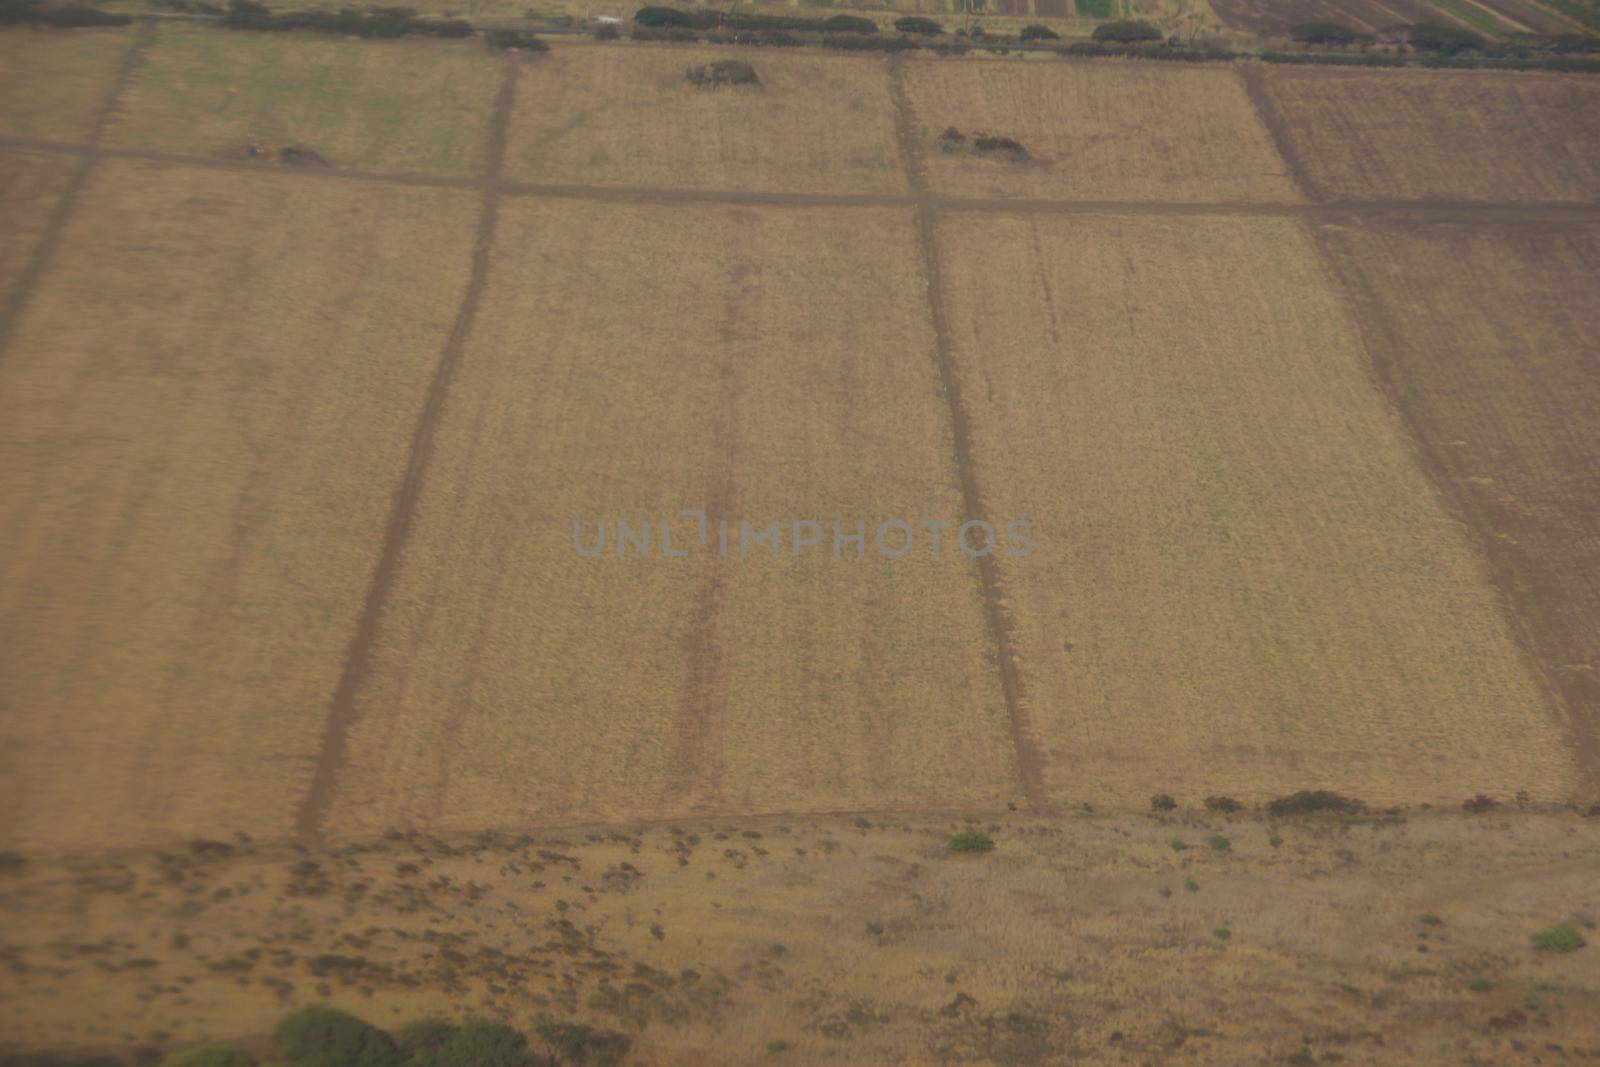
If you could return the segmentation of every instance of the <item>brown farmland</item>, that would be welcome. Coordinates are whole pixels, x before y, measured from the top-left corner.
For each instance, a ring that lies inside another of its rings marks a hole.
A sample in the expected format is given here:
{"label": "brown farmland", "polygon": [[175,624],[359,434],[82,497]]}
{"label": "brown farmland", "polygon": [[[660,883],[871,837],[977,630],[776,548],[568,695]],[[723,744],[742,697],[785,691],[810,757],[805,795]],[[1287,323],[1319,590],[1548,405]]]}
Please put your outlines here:
{"label": "brown farmland", "polygon": [[1279,36],[1286,34],[1290,27],[1300,23],[1321,20],[1337,22],[1365,32],[1382,35],[1416,22],[1460,23],[1446,12],[1421,0],[1242,0],[1210,0],[1211,6],[1224,25],[1253,34]]}
{"label": "brown farmland", "polygon": [[1423,459],[1454,498],[1498,572],[1498,585],[1540,657],[1545,676],[1565,697],[1571,717],[1571,735],[1591,777],[1600,771],[1600,380],[1595,338],[1600,337],[1600,225],[1384,227],[1330,227],[1324,240],[1355,296],[1381,378],[1421,442]]}
{"label": "brown farmland", "polygon": [[1416,200],[1597,202],[1600,198],[1600,78],[1434,71],[1306,71],[1271,68],[1260,73],[1276,130],[1311,195],[1332,200]]}
{"label": "brown farmland", "polygon": [[[49,272],[16,325],[0,368],[0,671],[0,790],[7,846],[86,846],[240,831],[282,835],[315,758],[323,711],[350,634],[410,427],[460,295],[476,199],[468,194],[210,172],[137,163],[104,163],[90,181]],[[425,261],[414,254],[420,240],[433,251]]]}
{"label": "brown farmland", "polygon": [[68,157],[0,149],[0,307],[6,306],[12,287],[22,276],[45,231],[48,218],[56,205],[74,164]]}
{"label": "brown farmland", "polygon": [[[969,197],[1035,197],[1111,201],[1294,201],[1299,197],[1233,69],[1123,61],[1015,64],[910,60],[901,72],[920,150],[926,155],[930,190],[943,195]],[[968,134],[980,131],[1016,139],[1033,158],[1021,164],[940,151],[934,140],[949,126]]]}
{"label": "brown farmland", "polygon": [[989,508],[1038,523],[1039,554],[1005,565],[1005,583],[1053,800],[1110,798],[1129,804],[1155,793],[1218,789],[1258,799],[1304,787],[1347,788],[1376,801],[1443,801],[1478,790],[1566,797],[1579,781],[1564,729],[1502,615],[1481,559],[1424,480],[1398,423],[1371,382],[1359,332],[1324,275],[1315,246],[1298,222],[1283,219],[997,218],[955,213],[940,228],[948,253],[947,299]]}
{"label": "brown farmland", "polygon": [[[836,213],[710,206],[613,206],[562,200],[505,200],[484,306],[437,433],[437,452],[375,660],[329,825],[342,832],[668,817],[696,812],[890,809],[941,804],[1000,806],[1018,795],[1011,751],[970,562],[956,554],[832,559],[832,533],[819,551],[739,554],[739,522],[957,518],[959,501],[908,212],[861,208]],[[578,558],[571,525],[621,520],[656,526],[653,556],[619,558],[614,529],[602,558]],[[691,507],[710,513],[711,546],[698,548],[694,520],[673,521],[674,544],[690,558],[661,558],[659,522]],[[730,556],[717,555],[716,519],[733,524]]]}

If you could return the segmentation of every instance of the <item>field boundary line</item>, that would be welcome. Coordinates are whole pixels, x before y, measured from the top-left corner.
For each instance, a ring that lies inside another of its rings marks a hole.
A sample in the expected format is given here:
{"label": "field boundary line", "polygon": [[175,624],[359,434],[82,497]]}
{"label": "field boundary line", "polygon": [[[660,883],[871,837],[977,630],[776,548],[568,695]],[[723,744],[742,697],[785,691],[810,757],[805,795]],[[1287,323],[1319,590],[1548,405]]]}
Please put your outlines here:
{"label": "field boundary line", "polygon": [[1480,521],[1473,501],[1461,488],[1439,448],[1429,438],[1402,399],[1403,391],[1390,362],[1376,354],[1383,351],[1397,352],[1406,347],[1392,314],[1367,279],[1347,267],[1344,259],[1329,246],[1329,234],[1321,227],[1310,225],[1311,237],[1321,266],[1357,332],[1374,383],[1409,446],[1411,455],[1448,515],[1460,527],[1486,573],[1496,601],[1529,670],[1547,696],[1566,717],[1566,727],[1579,780],[1579,795],[1591,801],[1600,800],[1600,722],[1589,710],[1584,691],[1548,664],[1543,641],[1534,623],[1519,606],[1512,592],[1517,583],[1515,569],[1495,551],[1494,532]]}
{"label": "field boundary line", "polygon": [[[582,200],[618,203],[706,204],[807,208],[913,208],[925,203],[939,210],[997,214],[1105,214],[1265,217],[1350,217],[1391,214],[1422,222],[1557,222],[1592,218],[1600,213],[1600,201],[1465,201],[1438,199],[1325,200],[1284,202],[1058,200],[1046,198],[972,198],[939,195],[841,194],[664,187],[534,183],[496,179],[492,183],[500,196]],[[432,175],[410,172],[382,172],[263,163],[145,149],[0,136],[0,148],[97,160],[116,159],[308,180],[340,180],[436,189],[482,190],[486,183],[482,176]]]}
{"label": "field boundary line", "polygon": [[[955,464],[963,500],[964,521],[987,521],[973,457],[969,420],[956,374],[953,337],[943,304],[941,266],[936,229],[937,200],[927,194],[927,186],[912,115],[903,80],[903,63],[896,57],[888,61],[891,97],[895,112],[896,139],[915,210],[918,242],[926,278],[926,297],[935,339],[934,356],[950,422]],[[1010,624],[1004,605],[1001,578],[993,552],[977,556],[983,610],[993,642],[1019,784],[1031,810],[1046,810],[1047,804],[1041,756],[1033,739],[1025,704],[1025,690]]]}
{"label": "field boundary line", "polygon": [[1288,124],[1273,102],[1266,84],[1267,74],[1263,63],[1247,62],[1238,66],[1238,75],[1258,121],[1268,134],[1290,180],[1306,199],[1313,203],[1324,203],[1324,194],[1312,178],[1289,137]]}
{"label": "field boundary line", "polygon": [[86,143],[56,203],[49,214],[38,241],[0,311],[0,361],[5,358],[18,321],[56,255],[80,196],[100,158],[99,147],[105,131],[153,36],[153,24],[141,23],[134,32],[107,93],[94,114]]}
{"label": "field boundary line", "polygon": [[477,183],[483,194],[467,285],[413,432],[405,474],[393,497],[383,542],[356,628],[346,654],[339,681],[331,697],[313,774],[295,816],[296,836],[317,841],[336,794],[339,777],[348,760],[349,731],[360,718],[357,700],[370,675],[383,617],[400,568],[434,448],[434,433],[485,289],[498,217],[498,175],[503,162],[520,61],[515,52],[508,52],[487,138],[484,172]]}

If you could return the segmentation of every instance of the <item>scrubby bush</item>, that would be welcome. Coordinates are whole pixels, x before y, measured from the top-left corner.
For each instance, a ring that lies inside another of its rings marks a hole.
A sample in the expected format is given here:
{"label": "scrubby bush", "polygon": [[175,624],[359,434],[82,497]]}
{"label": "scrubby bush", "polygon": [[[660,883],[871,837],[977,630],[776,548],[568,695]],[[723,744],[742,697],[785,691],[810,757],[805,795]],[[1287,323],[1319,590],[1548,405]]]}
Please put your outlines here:
{"label": "scrubby bush", "polygon": [[350,1014],[323,1006],[312,1006],[290,1014],[278,1023],[276,1035],[285,1058],[292,1067],[398,1067],[400,1056],[394,1041],[382,1030]]}
{"label": "scrubby bush", "polygon": [[1569,923],[1561,923],[1548,926],[1532,935],[1533,947],[1540,951],[1563,953],[1577,950],[1585,946],[1586,942],[1575,925]]}
{"label": "scrubby bush", "polygon": [[1242,810],[1242,805],[1233,798],[1221,795],[1209,796],[1204,799],[1204,805],[1208,811],[1223,813],[1234,813]]}
{"label": "scrubby bush", "polygon": [[967,830],[950,837],[949,846],[952,851],[963,853],[985,853],[990,851],[995,847],[992,839],[986,834],[977,830]]}
{"label": "scrubby bush", "polygon": [[427,1057],[413,1061],[417,1067],[523,1067],[528,1058],[527,1040],[522,1033],[505,1024],[479,1019],[468,1019],[448,1037],[441,1049]]}
{"label": "scrubby bush", "polygon": [[1328,20],[1314,20],[1293,25],[1289,29],[1290,39],[1309,44],[1334,45],[1346,45],[1371,42],[1374,38],[1341,23]]}
{"label": "scrubby bush", "polygon": [[944,30],[941,24],[932,19],[920,16],[907,16],[896,19],[893,25],[898,32],[931,36],[944,34]]}
{"label": "scrubby bush", "polygon": [[859,16],[839,14],[823,20],[821,28],[826,32],[835,33],[860,33],[869,34],[878,32],[878,26],[873,20]]}
{"label": "scrubby bush", "polygon": [[693,66],[686,70],[685,79],[699,87],[717,87],[725,85],[761,85],[755,70],[749,63],[739,60],[721,60],[709,64]]}
{"label": "scrubby bush", "polygon": [[1355,814],[1361,812],[1365,806],[1361,801],[1326,790],[1304,790],[1270,801],[1267,806],[1269,814],[1276,816],[1329,812],[1340,814]]}
{"label": "scrubby bush", "polygon": [[233,1048],[225,1046],[205,1046],[184,1051],[168,1057],[163,1063],[163,1067],[255,1067],[257,1062],[252,1056]]}
{"label": "scrubby bush", "polygon": [[1485,794],[1479,794],[1463,802],[1462,806],[1465,811],[1475,814],[1485,813],[1493,810],[1498,807],[1498,802]]}
{"label": "scrubby bush", "polygon": [[1032,24],[1025,27],[1020,31],[1019,38],[1023,41],[1058,40],[1060,35],[1045,25]]}
{"label": "scrubby bush", "polygon": [[1003,155],[1018,161],[1029,159],[1028,152],[1022,144],[1010,137],[979,134],[975,136],[972,143],[974,151],[981,154]]}
{"label": "scrubby bush", "polygon": [[411,1022],[399,1029],[395,1036],[397,1046],[404,1062],[409,1065],[424,1062],[427,1058],[443,1051],[458,1029],[455,1025],[443,1019],[431,1018]]}
{"label": "scrubby bush", "polygon": [[1168,811],[1175,810],[1177,806],[1176,801],[1170,795],[1164,794],[1157,794],[1151,797],[1150,804],[1152,811]]}
{"label": "scrubby bush", "polygon": [[1419,23],[1408,28],[1407,37],[1412,47],[1418,50],[1446,56],[1453,56],[1465,51],[1483,49],[1485,39],[1472,31],[1457,27],[1431,23]]}
{"label": "scrubby bush", "polygon": [[633,15],[633,22],[639,26],[655,28],[680,27],[689,27],[693,25],[693,19],[689,13],[665,6],[645,6]]}
{"label": "scrubby bush", "polygon": [[485,35],[486,44],[490,49],[498,51],[511,50],[539,53],[548,51],[548,44],[533,34],[511,29],[502,29],[488,30]]}
{"label": "scrubby bush", "polygon": [[1092,39],[1096,41],[1130,44],[1160,41],[1163,37],[1162,32],[1154,26],[1138,20],[1115,20],[1096,27],[1092,34]]}
{"label": "scrubby bush", "polygon": [[595,1067],[609,1067],[621,1061],[630,1046],[626,1035],[612,1031],[603,1031],[581,1024],[557,1022],[540,1016],[534,1023],[534,1030],[545,1046],[547,1056],[553,1064],[570,1065],[580,1064]]}

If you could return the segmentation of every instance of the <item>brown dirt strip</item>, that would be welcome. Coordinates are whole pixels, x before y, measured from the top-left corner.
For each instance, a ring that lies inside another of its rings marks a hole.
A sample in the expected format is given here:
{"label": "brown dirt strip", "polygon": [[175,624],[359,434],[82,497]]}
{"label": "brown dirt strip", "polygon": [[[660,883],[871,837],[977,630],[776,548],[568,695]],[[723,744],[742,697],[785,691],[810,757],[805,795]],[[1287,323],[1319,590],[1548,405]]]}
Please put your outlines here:
{"label": "brown dirt strip", "polygon": [[1268,133],[1279,156],[1287,169],[1290,178],[1308,201],[1319,202],[1325,198],[1310,177],[1298,156],[1288,135],[1287,122],[1272,102],[1265,83],[1266,71],[1259,63],[1245,63],[1238,70],[1248,98],[1259,120]]}
{"label": "brown dirt strip", "polygon": [[303,839],[318,839],[333,800],[339,775],[347,761],[349,731],[360,715],[355,703],[372,669],[373,655],[387,603],[398,573],[433,450],[435,429],[485,288],[498,213],[498,176],[504,159],[509,122],[520,60],[513,52],[504,59],[504,74],[492,115],[484,172],[478,183],[484,192],[468,284],[414,430],[406,472],[393,500],[384,539],[355,634],[349,646],[338,685],[332,697],[312,779],[296,815],[296,833]]}
{"label": "brown dirt strip", "polygon": [[[889,62],[891,97],[894,105],[897,143],[915,204],[918,239],[927,282],[927,299],[935,337],[935,359],[950,418],[956,465],[963,499],[964,521],[987,521],[973,460],[969,420],[954,369],[954,343],[942,300],[941,270],[936,231],[936,203],[925,194],[926,182],[909,102],[904,90],[903,63],[895,58]],[[984,610],[994,644],[1020,786],[1031,809],[1044,810],[1048,804],[1043,782],[1043,758],[1032,738],[1025,705],[1025,692],[1009,619],[1004,607],[1001,576],[992,553],[977,557]]]}
{"label": "brown dirt strip", "polygon": [[153,26],[149,23],[141,23],[135,33],[107,95],[95,115],[87,142],[44,226],[40,238],[0,311],[0,359],[4,358],[19,318],[53,259],[78,202],[100,156],[99,143],[121,97],[153,36]]}

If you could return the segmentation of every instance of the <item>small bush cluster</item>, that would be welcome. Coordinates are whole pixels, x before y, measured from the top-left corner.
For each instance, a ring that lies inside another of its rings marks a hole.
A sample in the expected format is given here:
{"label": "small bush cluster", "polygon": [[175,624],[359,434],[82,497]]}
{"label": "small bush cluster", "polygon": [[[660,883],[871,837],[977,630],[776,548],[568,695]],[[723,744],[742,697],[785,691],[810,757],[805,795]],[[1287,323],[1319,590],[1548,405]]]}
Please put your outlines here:
{"label": "small bush cluster", "polygon": [[228,12],[221,23],[229,28],[266,32],[283,32],[299,30],[335,35],[390,39],[416,35],[446,38],[464,38],[475,33],[474,27],[464,20],[418,18],[415,9],[402,7],[377,7],[361,10],[348,8],[333,12],[313,11],[274,13],[256,0],[230,0]]}
{"label": "small bush cluster", "polygon": [[1463,802],[1462,808],[1469,813],[1480,814],[1491,811],[1498,807],[1498,802],[1485,794],[1479,794]]}
{"label": "small bush cluster", "polygon": [[1372,35],[1360,32],[1344,24],[1328,20],[1315,20],[1292,25],[1289,29],[1289,35],[1291,39],[1302,43],[1324,45],[1346,45],[1370,43],[1375,39]]}
{"label": "small bush cluster", "polygon": [[1574,951],[1585,946],[1586,942],[1575,925],[1569,923],[1561,923],[1548,926],[1532,935],[1533,948],[1540,951],[1563,953]]}
{"label": "small bush cluster", "polygon": [[688,67],[685,73],[685,79],[695,86],[715,88],[721,86],[754,85],[758,87],[761,83],[752,64],[739,60],[720,60],[709,64]]}
{"label": "small bush cluster", "polygon": [[965,151],[980,155],[1004,157],[1013,161],[1026,161],[1029,157],[1025,147],[1012,138],[992,135],[979,131],[969,137],[954,127],[948,127],[936,142],[942,150],[950,153]]}
{"label": "small bush cluster", "polygon": [[79,28],[128,25],[133,19],[128,16],[107,13],[80,3],[70,3],[46,6],[41,0],[0,0],[0,25],[33,24],[64,28]]}
{"label": "small bush cluster", "polygon": [[986,834],[977,830],[967,830],[950,837],[949,846],[952,851],[962,853],[985,853],[991,851],[995,847],[992,839]]}
{"label": "small bush cluster", "polygon": [[877,33],[877,23],[865,17],[850,15],[837,15],[826,18],[814,18],[704,9],[685,10],[664,6],[646,6],[634,14],[634,26],[650,29],[672,29],[767,32],[774,31],[826,33]]}
{"label": "small bush cluster", "polygon": [[1151,798],[1150,805],[1152,811],[1171,811],[1176,809],[1177,805],[1173,797],[1167,794],[1156,794]]}
{"label": "small bush cluster", "polygon": [[1151,24],[1137,20],[1117,20],[1104,23],[1096,27],[1092,34],[1093,41],[1126,44],[1160,42],[1164,38],[1161,30]]}
{"label": "small bush cluster", "polygon": [[1243,809],[1243,805],[1232,797],[1217,795],[1204,798],[1204,805],[1207,810],[1220,813],[1235,813]]}
{"label": "small bush cluster", "polygon": [[1270,801],[1267,806],[1268,813],[1275,816],[1306,814],[1320,812],[1328,812],[1338,814],[1359,814],[1366,806],[1359,800],[1326,790],[1304,790]]}
{"label": "small bush cluster", "polygon": [[1482,36],[1464,28],[1432,23],[1417,23],[1407,29],[1407,40],[1415,50],[1447,56],[1453,56],[1465,51],[1481,51],[1486,43]]}
{"label": "small bush cluster", "polygon": [[945,32],[941,24],[932,19],[920,16],[907,16],[896,19],[893,24],[895,29],[902,33],[929,36],[941,35]]}
{"label": "small bush cluster", "polygon": [[1040,24],[1032,24],[1025,27],[1020,31],[1019,39],[1023,41],[1059,40],[1060,35],[1048,27]]}

